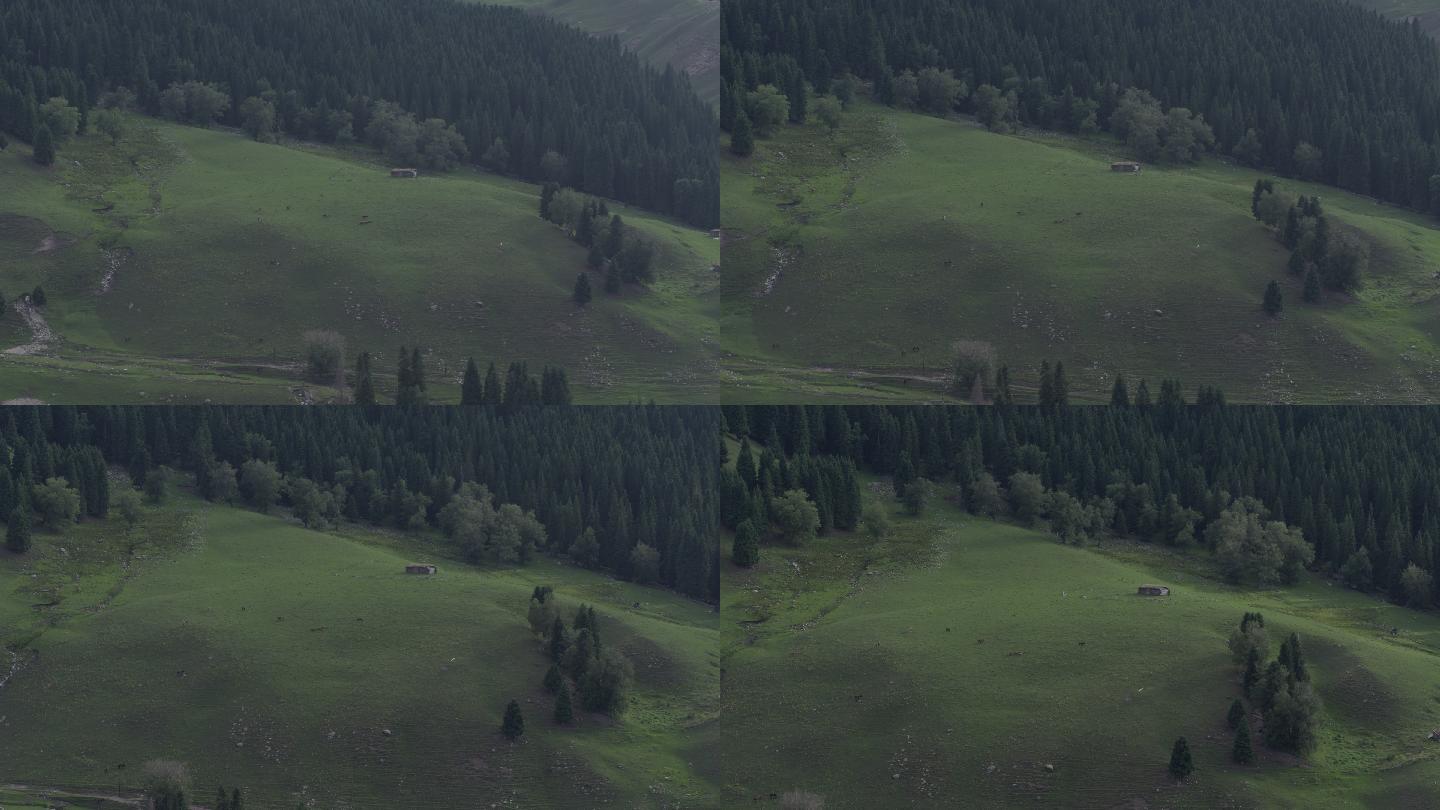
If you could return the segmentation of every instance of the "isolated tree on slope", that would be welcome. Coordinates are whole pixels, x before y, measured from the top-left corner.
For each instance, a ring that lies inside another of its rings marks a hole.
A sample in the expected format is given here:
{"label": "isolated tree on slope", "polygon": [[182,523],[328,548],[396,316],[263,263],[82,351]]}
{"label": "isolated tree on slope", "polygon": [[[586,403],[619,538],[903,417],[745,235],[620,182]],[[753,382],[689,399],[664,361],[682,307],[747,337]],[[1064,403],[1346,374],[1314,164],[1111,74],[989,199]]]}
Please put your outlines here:
{"label": "isolated tree on slope", "polygon": [[572,296],[576,304],[583,306],[589,303],[592,298],[592,291],[590,281],[588,275],[582,272],[577,277]]}
{"label": "isolated tree on slope", "polygon": [[1235,725],[1235,735],[1232,750],[1232,760],[1239,764],[1251,764],[1254,760],[1254,756],[1248,719],[1242,711],[1238,721]]}
{"label": "isolated tree on slope", "polygon": [[1192,774],[1194,769],[1191,752],[1185,737],[1179,737],[1173,746],[1169,766],[1169,772],[1174,779],[1182,782]]}
{"label": "isolated tree on slope", "polygon": [[1283,296],[1278,284],[1276,281],[1272,280],[1268,285],[1265,291],[1263,305],[1264,311],[1268,314],[1272,316],[1279,314],[1283,309]]}
{"label": "isolated tree on slope", "polygon": [[732,549],[732,561],[737,565],[743,567],[751,567],[759,561],[759,540],[758,533],[752,521],[744,520],[737,526]]}
{"label": "isolated tree on slope", "polygon": [[518,702],[512,699],[509,703],[505,712],[501,730],[506,738],[513,741],[519,738],[524,732],[524,721]]}
{"label": "isolated tree on slope", "polygon": [[743,109],[736,110],[734,125],[732,129],[730,150],[735,154],[742,157],[749,157],[754,152],[754,134],[752,124],[749,117]]}

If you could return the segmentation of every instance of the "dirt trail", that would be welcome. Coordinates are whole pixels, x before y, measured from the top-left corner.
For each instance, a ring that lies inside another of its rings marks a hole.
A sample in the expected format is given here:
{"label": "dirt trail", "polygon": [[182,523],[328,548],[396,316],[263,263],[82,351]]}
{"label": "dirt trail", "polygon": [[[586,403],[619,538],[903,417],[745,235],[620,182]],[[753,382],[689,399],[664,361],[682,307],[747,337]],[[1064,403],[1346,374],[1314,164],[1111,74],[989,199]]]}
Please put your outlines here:
{"label": "dirt trail", "polygon": [[[63,788],[58,788],[21,784],[2,784],[0,788],[12,791],[49,798],[95,799],[139,807],[142,803],[142,799],[134,796],[129,797],[101,791],[89,791],[81,789],[72,790]],[[191,806],[199,809],[200,804]]]}
{"label": "dirt trail", "polygon": [[14,355],[33,355],[43,353],[59,340],[39,310],[30,303],[28,296],[17,299],[14,303],[14,308],[22,317],[32,332],[32,339],[30,343],[5,349],[3,354]]}

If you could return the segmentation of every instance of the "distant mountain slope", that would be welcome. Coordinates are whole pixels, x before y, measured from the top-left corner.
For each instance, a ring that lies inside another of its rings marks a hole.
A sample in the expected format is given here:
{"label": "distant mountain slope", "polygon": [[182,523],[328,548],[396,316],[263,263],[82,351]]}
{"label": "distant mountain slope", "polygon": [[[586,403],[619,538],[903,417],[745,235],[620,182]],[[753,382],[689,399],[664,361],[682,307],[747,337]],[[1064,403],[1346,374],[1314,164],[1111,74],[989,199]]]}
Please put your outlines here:
{"label": "distant mountain slope", "polygon": [[672,65],[688,74],[697,92],[705,101],[715,104],[719,95],[719,60],[718,25],[720,6],[719,0],[492,0],[500,4],[534,9],[597,34],[618,36],[624,45],[652,62]]}

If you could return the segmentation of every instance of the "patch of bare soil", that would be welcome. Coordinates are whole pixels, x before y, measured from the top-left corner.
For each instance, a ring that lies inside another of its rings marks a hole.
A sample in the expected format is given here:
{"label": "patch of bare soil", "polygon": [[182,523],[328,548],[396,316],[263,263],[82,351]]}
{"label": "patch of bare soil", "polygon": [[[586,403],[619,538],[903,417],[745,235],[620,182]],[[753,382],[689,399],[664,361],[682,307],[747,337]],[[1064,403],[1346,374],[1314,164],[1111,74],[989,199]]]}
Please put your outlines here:
{"label": "patch of bare soil", "polygon": [[42,405],[46,404],[42,400],[26,397],[7,400],[0,402],[0,405]]}
{"label": "patch of bare soil", "polygon": [[32,252],[32,254],[45,254],[55,252],[67,248],[76,243],[78,239],[72,235],[60,232],[47,234]]}

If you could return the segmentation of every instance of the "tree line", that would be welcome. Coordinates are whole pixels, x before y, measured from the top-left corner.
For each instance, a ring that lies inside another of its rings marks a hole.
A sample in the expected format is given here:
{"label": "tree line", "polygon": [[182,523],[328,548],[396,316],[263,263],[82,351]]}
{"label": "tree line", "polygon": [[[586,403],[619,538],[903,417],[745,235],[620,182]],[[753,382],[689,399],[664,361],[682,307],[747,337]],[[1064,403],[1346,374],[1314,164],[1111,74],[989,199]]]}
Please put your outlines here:
{"label": "tree line", "polygon": [[45,106],[74,109],[71,133],[84,130],[102,95],[133,102],[144,113],[202,124],[218,121],[264,139],[278,134],[323,142],[359,141],[372,144],[395,160],[444,170],[465,161],[534,181],[550,180],[677,217],[696,226],[715,227],[719,206],[713,111],[694,92],[682,72],[649,67],[612,37],[598,39],[554,20],[513,8],[435,0],[321,0],[299,4],[277,0],[219,0],[198,4],[181,0],[15,0],[0,7],[0,130],[53,151],[59,136]]}
{"label": "tree line", "polygon": [[1214,147],[1247,165],[1332,185],[1426,212],[1440,212],[1440,47],[1415,22],[1397,23],[1344,0],[1216,0],[1200,5],[1182,0],[916,0],[734,0],[722,10],[722,125],[730,130],[765,102],[753,95],[768,87],[785,97],[788,120],[804,120],[805,95],[830,93],[839,80],[868,79],[880,100],[938,113],[969,111],[998,131],[1023,125],[1077,132],[1111,131],[1144,159],[1188,160]]}
{"label": "tree line", "polygon": [[263,510],[280,503],[308,526],[323,527],[346,521],[388,525],[429,538],[472,562],[522,562],[540,552],[710,601],[718,599],[714,464],[718,412],[706,407],[476,408],[346,408],[17,406],[0,410],[0,503],[12,552],[25,552],[34,527],[62,528],[78,519],[105,517],[120,500],[109,473],[122,471],[155,502],[183,475],[193,478],[198,493],[212,500],[242,502]]}
{"label": "tree line", "polygon": [[[1117,535],[1209,554],[1227,580],[1252,585],[1295,582],[1307,568],[1404,605],[1425,609],[1440,602],[1433,574],[1440,551],[1440,473],[1432,462],[1440,452],[1440,412],[1427,408],[1275,407],[1229,406],[1212,394],[1190,406],[1169,382],[1157,403],[1102,408],[960,407],[724,406],[725,428],[743,442],[735,469],[721,470],[719,517],[733,531],[745,522],[789,540],[865,522],[858,490],[846,483],[856,468],[893,478],[897,495],[923,510],[927,490],[938,483],[970,512],[1044,526],[1066,543]],[[817,520],[794,516],[797,499],[814,506]]]}

